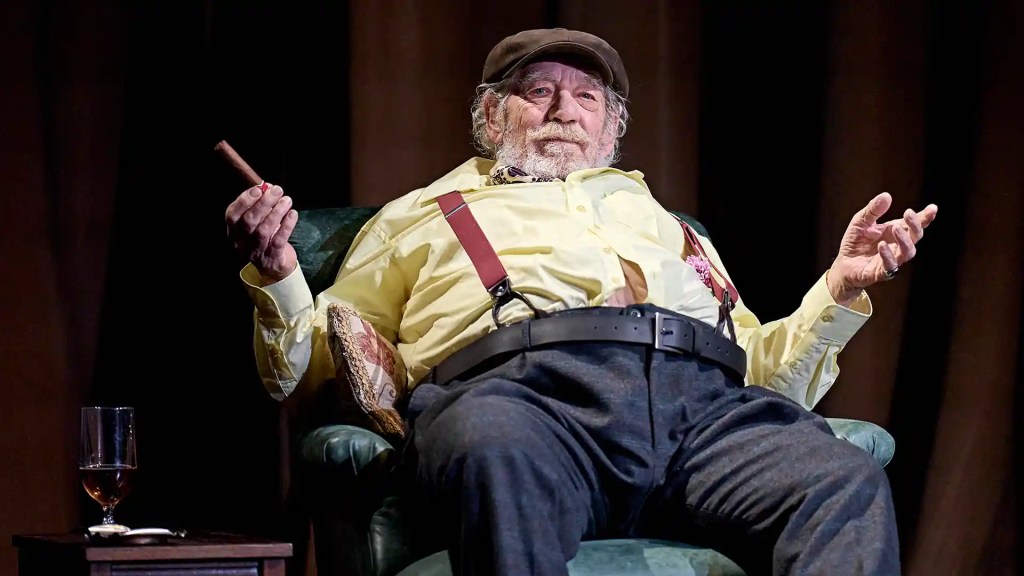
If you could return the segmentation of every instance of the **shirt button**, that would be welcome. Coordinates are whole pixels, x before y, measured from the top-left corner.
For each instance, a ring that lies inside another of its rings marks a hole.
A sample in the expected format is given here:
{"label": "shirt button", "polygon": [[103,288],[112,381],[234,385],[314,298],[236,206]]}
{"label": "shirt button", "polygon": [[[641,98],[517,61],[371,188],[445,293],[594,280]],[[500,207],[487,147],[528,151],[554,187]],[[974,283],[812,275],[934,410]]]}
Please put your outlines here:
{"label": "shirt button", "polygon": [[612,253],[612,249],[609,247],[606,247],[602,249],[605,254],[610,254]]}
{"label": "shirt button", "polygon": [[581,205],[577,205],[576,208],[577,211],[581,213],[585,213],[587,210],[585,206]]}
{"label": "shirt button", "polygon": [[821,320],[826,323],[832,322],[834,318],[833,317],[833,316],[827,313],[826,313],[821,316]]}

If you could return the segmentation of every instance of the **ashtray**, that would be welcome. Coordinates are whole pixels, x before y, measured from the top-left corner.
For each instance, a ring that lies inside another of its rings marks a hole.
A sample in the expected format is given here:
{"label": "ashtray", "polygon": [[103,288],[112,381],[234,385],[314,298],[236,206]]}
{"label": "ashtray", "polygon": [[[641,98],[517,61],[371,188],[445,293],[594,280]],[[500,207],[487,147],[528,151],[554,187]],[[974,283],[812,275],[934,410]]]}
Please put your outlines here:
{"label": "ashtray", "polygon": [[185,531],[174,531],[164,528],[138,528],[132,529],[126,526],[116,525],[99,525],[88,528],[87,535],[92,542],[120,545],[155,544],[164,543],[171,539],[185,538]]}

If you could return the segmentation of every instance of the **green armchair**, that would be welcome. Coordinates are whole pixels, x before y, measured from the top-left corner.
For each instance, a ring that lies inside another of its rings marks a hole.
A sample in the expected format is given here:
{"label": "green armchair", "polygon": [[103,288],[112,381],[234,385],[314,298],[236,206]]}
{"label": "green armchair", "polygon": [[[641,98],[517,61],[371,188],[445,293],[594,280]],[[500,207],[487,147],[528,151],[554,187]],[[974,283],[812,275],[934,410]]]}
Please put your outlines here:
{"label": "green armchair", "polygon": [[[312,523],[314,557],[319,575],[402,576],[447,576],[451,574],[446,552],[431,537],[431,532],[394,472],[400,449],[367,429],[323,419],[295,426],[292,441],[298,456],[294,472],[304,511]],[[644,539],[620,539],[584,541],[577,555],[567,566],[573,576],[649,576],[660,574],[729,576],[744,574],[736,564],[715,551],[678,542]],[[290,242],[295,246],[301,269],[315,295],[332,283],[351,242],[363,224],[379,210],[374,207],[314,209],[302,211]],[[856,420],[832,418],[828,420],[836,435],[868,451],[884,466],[892,459],[895,442],[890,434],[875,424]],[[678,214],[704,235],[704,227],[685,214]]]}

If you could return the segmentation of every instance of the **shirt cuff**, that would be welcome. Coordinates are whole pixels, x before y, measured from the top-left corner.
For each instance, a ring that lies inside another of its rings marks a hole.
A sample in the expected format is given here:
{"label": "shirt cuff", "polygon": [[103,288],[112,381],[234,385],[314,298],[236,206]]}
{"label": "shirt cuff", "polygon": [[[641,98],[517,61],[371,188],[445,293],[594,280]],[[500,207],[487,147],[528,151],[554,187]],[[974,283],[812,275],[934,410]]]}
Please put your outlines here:
{"label": "shirt cuff", "polygon": [[288,276],[277,282],[264,285],[264,281],[257,268],[250,263],[241,270],[240,277],[261,318],[266,319],[292,317],[314,305],[313,297],[299,266]]}
{"label": "shirt cuff", "polygon": [[799,312],[810,326],[810,331],[822,338],[842,344],[846,344],[871,316],[873,309],[870,299],[864,291],[847,307],[836,302],[829,291],[823,274],[803,299]]}

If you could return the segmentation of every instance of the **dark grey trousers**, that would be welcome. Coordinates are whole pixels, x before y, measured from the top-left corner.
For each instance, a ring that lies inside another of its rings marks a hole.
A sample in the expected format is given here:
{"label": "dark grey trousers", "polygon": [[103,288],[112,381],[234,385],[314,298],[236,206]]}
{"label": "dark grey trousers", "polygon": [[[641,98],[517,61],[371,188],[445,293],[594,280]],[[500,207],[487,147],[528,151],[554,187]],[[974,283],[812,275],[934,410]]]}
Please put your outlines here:
{"label": "dark grey trousers", "polygon": [[[582,539],[639,536],[677,540],[718,549],[751,574],[896,575],[900,573],[897,535],[889,485],[883,469],[868,453],[833,435],[825,420],[775,392],[756,386],[745,387],[714,365],[692,357],[663,353],[639,344],[565,344],[514,356],[471,377],[442,386],[419,384],[410,400],[408,413],[413,422],[413,438],[406,453],[420,498],[430,505],[429,515],[450,553],[454,574],[564,575]],[[587,309],[584,313],[622,314],[621,309]],[[653,307],[634,307],[652,315]]]}

